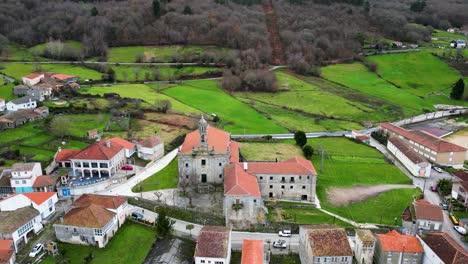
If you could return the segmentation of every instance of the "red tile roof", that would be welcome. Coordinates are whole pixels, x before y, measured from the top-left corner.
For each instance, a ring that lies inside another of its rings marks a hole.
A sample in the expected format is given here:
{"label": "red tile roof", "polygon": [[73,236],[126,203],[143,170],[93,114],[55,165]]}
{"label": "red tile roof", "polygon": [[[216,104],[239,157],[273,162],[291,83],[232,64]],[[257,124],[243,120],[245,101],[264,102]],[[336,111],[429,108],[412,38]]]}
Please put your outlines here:
{"label": "red tile roof", "polygon": [[240,145],[239,143],[235,141],[231,141],[230,146],[231,155],[230,158],[230,162],[233,163],[239,162],[240,158],[239,157],[239,151]]}
{"label": "red tile roof", "polygon": [[242,253],[241,264],[263,264],[264,256],[264,249],[263,240],[243,240],[242,249]]}
{"label": "red tile roof", "polygon": [[435,233],[425,233],[420,237],[427,245],[444,263],[449,264],[463,264],[468,263],[468,251],[464,250],[455,240],[446,233],[437,232]]}
{"label": "red tile roof", "polygon": [[9,263],[9,261],[13,255],[14,253],[14,244],[13,240],[0,240],[0,263]]}
{"label": "red tile roof", "polygon": [[148,148],[152,148],[162,143],[162,141],[159,137],[155,135],[152,135],[140,141],[140,144],[144,147]]}
{"label": "red tile roof", "polygon": [[437,152],[457,152],[466,151],[467,149],[461,146],[452,143],[437,137],[425,132],[408,130],[394,125],[390,123],[381,123],[380,126],[395,133],[415,142]]}
{"label": "red tile roof", "polygon": [[231,196],[250,196],[261,197],[258,183],[256,177],[248,173],[242,168],[242,164],[231,164],[226,166],[224,170],[225,177],[224,184],[224,195]]}
{"label": "red tile roof", "polygon": [[[230,135],[226,132],[208,125],[207,132],[207,141],[209,150],[215,149],[214,150],[215,153],[225,153],[229,151],[230,141]],[[190,153],[193,149],[197,149],[199,144],[200,138],[199,130],[195,130],[186,135],[184,142],[181,148],[181,153]]]}
{"label": "red tile roof", "polygon": [[421,199],[422,200],[417,200],[414,204],[416,216],[416,219],[420,219],[437,221],[442,222],[444,221],[442,209],[439,205],[434,205],[425,200]]}
{"label": "red tile roof", "polygon": [[109,223],[116,214],[108,210],[102,206],[94,204],[90,204],[85,207],[80,207],[74,208],[69,211],[64,215],[63,222],[64,225],[92,228],[102,228],[108,223]]}
{"label": "red tile roof", "polygon": [[56,184],[60,176],[58,175],[40,175],[42,176],[38,176],[32,186],[34,188],[39,188],[43,187],[52,186]]}
{"label": "red tile roof", "polygon": [[393,230],[385,234],[376,234],[380,241],[382,245],[383,251],[388,252],[402,252],[419,253],[423,253],[424,251],[420,242],[416,237],[408,235],[400,235],[397,231]]}
{"label": "red tile roof", "polygon": [[127,197],[117,196],[104,195],[90,194],[82,194],[73,204],[73,206],[82,207],[89,206],[87,205],[93,204],[102,206],[106,208],[115,209],[119,207],[127,201]]}
{"label": "red tile roof", "polygon": [[247,172],[251,174],[277,174],[300,175],[317,175],[316,171],[314,167],[310,161],[299,157],[296,157],[286,160],[278,162],[252,162],[248,163]]}
{"label": "red tile roof", "polygon": [[23,76],[23,78],[32,79],[34,79],[44,74],[40,73],[34,73],[32,74],[28,74],[30,75]]}
{"label": "red tile roof", "polygon": [[313,255],[314,256],[352,256],[353,254],[348,239],[345,229],[341,228],[337,228],[333,226],[324,226],[318,225],[316,226],[312,226],[304,227],[308,229],[307,233]]}
{"label": "red tile roof", "polygon": [[37,205],[40,205],[50,199],[51,197],[56,196],[57,193],[55,192],[31,192],[27,193],[20,193],[25,196]]}
{"label": "red tile roof", "polygon": [[79,150],[65,149],[61,149],[57,154],[55,158],[55,161],[59,162],[66,161],[70,161],[70,158],[74,156],[75,155],[81,151]]}
{"label": "red tile roof", "polygon": [[204,226],[201,230],[199,234],[197,242],[194,257],[221,258],[225,258],[228,254],[228,245],[230,237],[230,229],[225,227],[217,226]]}
{"label": "red tile roof", "polygon": [[423,162],[427,162],[427,160],[423,157],[417,153],[403,142],[403,141],[396,137],[393,136],[389,138],[389,142],[390,142],[400,151],[409,159],[415,164],[418,164]]}
{"label": "red tile roof", "polygon": [[109,142],[111,143],[108,147],[107,140],[103,140],[93,144],[82,150],[70,158],[70,159],[93,160],[110,160],[121,151],[126,147],[121,145],[114,142]]}
{"label": "red tile roof", "polygon": [[60,81],[66,80],[71,78],[75,78],[75,76],[68,75],[64,74],[53,74],[51,77],[55,79],[62,80]]}
{"label": "red tile roof", "polygon": [[131,150],[135,148],[135,144],[132,143],[124,139],[117,137],[113,138],[110,139],[110,140],[112,144],[118,144],[124,147],[128,150]]}
{"label": "red tile roof", "polygon": [[454,175],[463,181],[468,181],[468,173],[463,171],[458,171],[454,173]]}

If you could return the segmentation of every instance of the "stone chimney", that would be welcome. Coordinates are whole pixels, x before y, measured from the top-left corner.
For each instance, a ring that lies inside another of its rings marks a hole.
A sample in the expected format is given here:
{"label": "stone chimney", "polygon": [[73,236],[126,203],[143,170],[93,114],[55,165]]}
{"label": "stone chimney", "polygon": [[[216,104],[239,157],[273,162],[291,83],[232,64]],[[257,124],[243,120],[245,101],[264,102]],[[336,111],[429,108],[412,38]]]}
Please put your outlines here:
{"label": "stone chimney", "polygon": [[106,140],[106,144],[105,142],[107,148],[111,148],[111,141],[110,140]]}
{"label": "stone chimney", "polygon": [[243,168],[246,172],[248,169],[248,164],[249,163],[245,162],[243,164]]}

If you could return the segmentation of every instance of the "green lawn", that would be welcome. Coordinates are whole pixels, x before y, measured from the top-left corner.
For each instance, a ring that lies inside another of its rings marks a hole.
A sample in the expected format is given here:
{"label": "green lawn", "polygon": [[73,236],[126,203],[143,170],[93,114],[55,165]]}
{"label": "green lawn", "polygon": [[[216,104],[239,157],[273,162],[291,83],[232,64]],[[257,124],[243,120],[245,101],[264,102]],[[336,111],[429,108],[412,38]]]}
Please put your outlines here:
{"label": "green lawn", "polygon": [[276,208],[278,209],[269,208],[268,220],[273,222],[277,221],[284,222],[288,222],[302,224],[335,224],[342,227],[351,227],[351,225],[325,213],[317,209],[312,209],[290,208]]}
{"label": "green lawn", "polygon": [[82,66],[69,64],[38,64],[10,63],[0,63],[0,66],[6,68],[1,70],[0,71],[11,77],[21,80],[22,76],[30,74],[34,72],[38,69],[44,72],[49,72],[67,74],[80,77],[82,79],[92,79],[97,80],[101,79],[102,74],[94,70],[86,68]]}
{"label": "green lawn", "polygon": [[[144,192],[156,190],[169,189],[176,188],[178,181],[178,159],[176,158],[170,162],[165,168],[146,179],[141,183],[141,191]],[[140,190],[138,184],[131,190],[134,192],[139,192]]]}
{"label": "green lawn", "polygon": [[25,47],[14,45],[9,45],[7,48],[5,53],[1,53],[5,55],[4,56],[0,55],[0,60],[24,61],[43,61],[47,60],[47,59],[37,56],[36,56],[29,52],[29,50]]}
{"label": "green lawn", "polygon": [[118,65],[120,66],[114,66],[112,67],[116,73],[116,78],[120,81],[152,81],[156,80],[154,74],[157,74],[159,80],[167,80],[180,79],[181,77],[194,76],[203,74],[209,72],[217,72],[221,70],[220,68],[212,67],[192,66],[188,66],[179,68],[162,66],[164,67],[136,66]]}
{"label": "green lawn", "polygon": [[[79,264],[83,263],[84,258],[91,254],[94,256],[90,263],[104,264],[129,263],[142,263],[147,255],[156,236],[155,231],[151,228],[142,225],[131,223],[125,223],[110,241],[105,248],[100,249],[95,247],[71,244],[61,243],[58,244],[59,251],[65,251],[65,257],[69,260],[71,264]],[[52,257],[48,256],[41,263],[48,264],[57,263]]]}
{"label": "green lawn", "polygon": [[194,81],[181,84],[163,91],[165,94],[206,113],[213,113],[217,115],[224,124],[224,129],[232,133],[285,133],[287,130],[273,122],[243,103],[226,93],[221,89],[216,81]]}
{"label": "green lawn", "polygon": [[450,94],[451,86],[461,77],[459,73],[443,61],[426,52],[414,52],[410,53],[391,54],[367,57],[367,60],[374,62],[378,64],[378,72],[383,78],[392,82],[414,94],[425,97],[434,92],[443,92],[448,95]]}
{"label": "green lawn", "polygon": [[199,54],[204,50],[211,50],[213,49],[220,50],[220,48],[213,47],[191,46],[177,46],[138,46],[120,47],[116,47],[110,48],[108,59],[109,62],[136,62],[136,58],[138,54],[143,54],[143,61],[150,62],[168,62],[172,61],[172,55],[175,54],[183,55],[188,53]]}
{"label": "green lawn", "polygon": [[272,161],[276,159],[281,160],[285,160],[297,156],[301,157],[303,155],[301,149],[296,145],[291,144],[287,143],[271,143],[249,142],[242,142],[240,148],[242,157],[248,161],[256,161],[267,160]]}
{"label": "green lawn", "polygon": [[[46,49],[47,43],[43,43],[32,47],[27,50],[30,54],[36,55],[40,55],[43,54],[45,47]],[[66,41],[62,42],[64,46],[63,48],[66,49],[75,49],[78,51],[80,51],[82,47],[82,45],[80,42],[76,41]]]}
{"label": "green lawn", "polygon": [[127,85],[114,85],[110,87],[104,87],[100,86],[88,87],[80,89],[79,93],[98,95],[102,95],[106,93],[116,93],[123,97],[141,99],[145,101],[147,106],[150,105],[154,105],[157,100],[169,100],[172,105],[171,109],[182,113],[193,114],[197,114],[201,113],[200,110],[194,108],[190,106],[163,94],[157,92],[157,88],[153,89],[146,85],[140,84],[129,84]]}
{"label": "green lawn", "polygon": [[78,137],[82,138],[86,136],[86,132],[93,129],[98,129],[98,131],[102,132],[106,126],[110,116],[109,112],[104,114],[92,115],[83,114],[69,115],[63,115],[69,122],[70,136]]}
{"label": "green lawn", "polygon": [[[13,94],[13,89],[14,85],[12,83],[8,83],[6,84],[0,85],[0,98],[2,98],[6,100],[6,102],[5,103],[10,100],[14,99],[15,97]],[[0,80],[0,83],[2,83],[2,80]]]}

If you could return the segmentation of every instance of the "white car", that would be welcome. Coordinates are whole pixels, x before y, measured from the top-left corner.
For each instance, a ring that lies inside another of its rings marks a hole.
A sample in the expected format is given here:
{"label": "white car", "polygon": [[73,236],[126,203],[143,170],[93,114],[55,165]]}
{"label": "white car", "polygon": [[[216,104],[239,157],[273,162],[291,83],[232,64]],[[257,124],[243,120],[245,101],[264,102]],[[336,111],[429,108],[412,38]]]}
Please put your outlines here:
{"label": "white car", "polygon": [[281,230],[283,231],[279,231],[278,235],[281,237],[290,237],[291,235],[291,230]]}
{"label": "white car", "polygon": [[467,234],[467,230],[465,228],[458,226],[454,226],[454,228],[456,231],[462,235],[466,235]]}
{"label": "white car", "polygon": [[440,168],[438,167],[433,166],[435,167],[432,167],[436,172],[441,173],[444,171]]}
{"label": "white car", "polygon": [[33,258],[37,256],[37,254],[41,252],[44,246],[42,245],[44,244],[39,243],[35,245],[29,254],[30,255],[28,256]]}
{"label": "white car", "polygon": [[274,241],[273,243],[273,247],[276,248],[285,248],[287,247],[286,242],[287,241],[281,240],[277,240],[279,241]]}

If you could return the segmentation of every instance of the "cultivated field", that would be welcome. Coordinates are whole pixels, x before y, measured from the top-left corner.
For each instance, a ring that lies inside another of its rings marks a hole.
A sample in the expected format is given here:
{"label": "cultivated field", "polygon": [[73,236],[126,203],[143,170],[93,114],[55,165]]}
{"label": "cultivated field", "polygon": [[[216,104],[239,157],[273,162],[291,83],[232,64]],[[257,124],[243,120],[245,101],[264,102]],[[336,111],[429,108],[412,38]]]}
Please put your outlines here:
{"label": "cultivated field", "polygon": [[0,63],[0,66],[5,68],[0,70],[0,72],[3,72],[4,74],[19,80],[24,76],[33,73],[37,71],[57,73],[67,74],[79,77],[82,79],[92,79],[97,80],[101,79],[102,74],[94,70],[86,68],[82,66],[69,64],[35,64],[13,63]]}
{"label": "cultivated field", "polygon": [[110,48],[108,59],[109,62],[137,62],[137,56],[141,56],[143,62],[170,62],[179,56],[183,58],[185,56],[193,55],[197,55],[201,54],[204,50],[225,50],[221,48],[212,47],[208,46],[179,46],[176,45],[172,46],[138,46],[120,47],[116,47]]}
{"label": "cultivated field", "polygon": [[280,160],[285,160],[296,156],[300,157],[303,155],[301,150],[298,146],[288,143],[269,143],[247,142],[242,142],[240,148],[242,157],[248,161],[272,161],[277,159]]}

